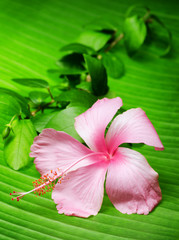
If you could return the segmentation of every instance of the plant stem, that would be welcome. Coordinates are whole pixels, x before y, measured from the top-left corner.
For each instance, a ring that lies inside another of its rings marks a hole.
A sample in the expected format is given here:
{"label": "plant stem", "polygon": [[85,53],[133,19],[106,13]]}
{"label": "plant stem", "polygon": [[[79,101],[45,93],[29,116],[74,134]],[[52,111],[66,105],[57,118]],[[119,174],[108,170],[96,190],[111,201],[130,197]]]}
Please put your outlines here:
{"label": "plant stem", "polygon": [[54,98],[51,92],[49,86],[47,89],[50,96],[53,101],[54,99]]}
{"label": "plant stem", "polygon": [[31,116],[35,117],[36,113],[41,110],[41,109],[40,105],[37,109],[31,112]]}
{"label": "plant stem", "polygon": [[15,114],[10,121],[9,125],[11,125],[17,115],[18,114]]}
{"label": "plant stem", "polygon": [[124,36],[124,33],[122,33],[108,46],[105,50],[105,52],[107,52],[111,50]]}
{"label": "plant stem", "polygon": [[40,106],[35,110],[31,112],[31,116],[33,116],[34,117],[38,111],[39,112],[41,110],[43,110],[47,107],[55,102],[55,100],[53,99],[48,103],[46,103],[43,107],[43,108]]}
{"label": "plant stem", "polygon": [[150,10],[148,9],[146,13],[143,17],[143,21],[146,22],[147,22],[148,18],[149,20],[150,14]]}
{"label": "plant stem", "polygon": [[[111,43],[105,50],[105,52],[107,52],[111,50],[120,40],[124,38],[124,33],[121,33],[116,39],[115,38],[113,42],[111,42]],[[150,10],[148,9],[146,13],[143,17],[143,21],[146,22],[147,22],[150,16]],[[97,58],[100,59],[100,55],[98,55]]]}

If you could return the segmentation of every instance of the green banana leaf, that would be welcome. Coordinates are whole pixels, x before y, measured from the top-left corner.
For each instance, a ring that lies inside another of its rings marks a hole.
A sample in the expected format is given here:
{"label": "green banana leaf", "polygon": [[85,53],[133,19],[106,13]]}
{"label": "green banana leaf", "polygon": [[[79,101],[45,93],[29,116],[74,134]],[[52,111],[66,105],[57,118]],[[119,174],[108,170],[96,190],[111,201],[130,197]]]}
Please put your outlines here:
{"label": "green banana leaf", "polygon": [[177,1],[149,0],[145,1],[121,0],[93,0],[87,1],[79,0],[75,1],[71,0],[60,1],[56,0],[33,0],[29,1],[19,0],[1,0],[0,5],[0,86],[10,89],[27,96],[31,89],[21,86],[10,80],[14,78],[37,78],[46,80],[53,85],[53,81],[49,79],[46,70],[54,67],[54,63],[59,57],[59,49],[65,44],[71,43],[82,31],[82,26],[100,16],[109,19],[117,20],[122,29],[124,21],[124,14],[128,7],[135,3],[146,5],[153,10],[154,14],[158,15],[171,31],[173,35],[173,49],[169,56],[162,58],[157,57],[153,52],[147,54],[145,48],[133,58],[129,58],[120,44],[114,49],[124,62],[126,71],[124,76],[120,79],[109,79],[109,85],[112,95],[122,97],[125,109],[140,107],[145,110],[156,129],[165,147],[164,152],[157,152],[151,147],[146,146],[140,147],[136,146],[134,149],[141,152],[147,159],[150,164],[159,174],[159,182],[162,190],[163,198],[162,202],[147,216],[134,214],[130,215],[122,214],[115,209],[105,193],[102,207],[98,215],[85,219],[74,217],[59,215],[49,193],[41,197],[37,197],[33,194],[29,194],[20,201],[12,201],[9,193],[13,191],[29,191],[32,187],[32,181],[40,177],[33,163],[29,168],[19,171],[15,171],[9,168],[3,159],[3,145],[0,139],[0,179],[1,183],[0,192],[0,239],[5,240],[19,239],[23,240],[38,239],[46,239],[50,240],[65,239],[75,240],[80,239],[128,240],[132,239],[149,240],[175,240],[179,238],[178,224],[179,220],[179,190],[178,186],[179,178],[179,71],[179,33],[178,29],[179,23]]}

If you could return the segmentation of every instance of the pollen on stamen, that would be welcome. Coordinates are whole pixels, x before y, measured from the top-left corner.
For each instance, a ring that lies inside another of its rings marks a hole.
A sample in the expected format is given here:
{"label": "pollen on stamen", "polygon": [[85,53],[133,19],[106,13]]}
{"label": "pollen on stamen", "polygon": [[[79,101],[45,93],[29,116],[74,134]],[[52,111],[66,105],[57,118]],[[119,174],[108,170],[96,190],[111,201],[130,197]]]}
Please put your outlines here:
{"label": "pollen on stamen", "polygon": [[17,192],[13,191],[14,192],[9,194],[12,195],[20,195],[15,197],[14,197],[11,199],[12,201],[16,199],[18,202],[24,195],[24,193]]}
{"label": "pollen on stamen", "polygon": [[10,195],[18,195],[18,196],[12,198],[12,200],[16,200],[15,199],[18,201],[24,196],[29,193],[33,192],[38,195],[43,195],[50,191],[54,190],[56,182],[58,182],[58,180],[61,176],[61,181],[63,178],[62,179],[63,174],[62,171],[58,168],[59,169],[51,170],[40,177],[39,179],[32,182],[34,187],[35,188],[29,191],[24,193],[18,192],[13,191]]}
{"label": "pollen on stamen", "polygon": [[[34,193],[40,196],[41,195],[43,195],[47,193],[48,192],[52,191],[55,187],[55,180],[58,179],[58,175],[60,178],[61,172],[59,168],[58,168],[54,170],[51,170],[47,173],[46,173],[39,178],[39,179],[34,181],[33,184],[33,185],[36,190],[35,189]],[[39,185],[40,186],[43,185],[40,189]],[[47,185],[44,184],[48,183],[47,184]]]}

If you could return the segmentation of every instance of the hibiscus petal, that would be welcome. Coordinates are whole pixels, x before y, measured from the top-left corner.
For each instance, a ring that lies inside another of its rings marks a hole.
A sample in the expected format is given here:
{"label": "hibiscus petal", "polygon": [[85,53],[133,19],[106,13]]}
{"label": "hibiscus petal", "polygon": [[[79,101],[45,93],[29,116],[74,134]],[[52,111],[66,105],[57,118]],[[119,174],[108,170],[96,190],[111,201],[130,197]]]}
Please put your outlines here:
{"label": "hibiscus petal", "polygon": [[102,203],[104,192],[104,184],[105,176],[108,164],[109,163],[104,161],[94,164],[87,167],[83,167],[75,171],[68,173],[61,182],[56,184],[54,191],[53,189],[52,197],[57,205],[57,209],[60,214],[64,213],[66,215],[70,215],[82,217],[86,218],[92,215],[96,215],[100,209]]}
{"label": "hibiscus petal", "polygon": [[131,109],[116,117],[112,123],[108,131],[106,136],[106,140],[109,152],[112,154],[119,145],[123,143],[144,143],[151,146],[154,146],[156,150],[163,150],[164,148],[155,129],[143,110],[139,108],[135,109]]}
{"label": "hibiscus petal", "polygon": [[80,136],[81,136],[89,147],[94,151],[99,151],[103,152],[106,151],[106,146],[104,137],[105,131],[106,128],[109,122],[110,122],[117,111],[122,105],[122,101],[119,97],[112,99],[103,98],[102,100],[98,100],[92,107],[82,114],[75,118],[75,126],[76,130]]}
{"label": "hibiscus petal", "polygon": [[108,195],[110,199],[113,204],[120,212],[130,214],[134,213],[143,214],[147,214],[160,202],[161,198],[161,191],[158,182],[158,175],[149,165],[147,161],[144,156],[137,152],[133,150],[122,147],[118,149],[110,163],[108,170],[106,184],[106,190]]}
{"label": "hibiscus petal", "polygon": [[[31,151],[30,155],[31,157],[35,157],[35,161],[34,162],[36,165],[37,170],[42,174],[44,174],[50,170],[58,168],[63,170],[75,162],[79,159],[89,154],[93,153],[90,149],[86,147],[82,144],[64,132],[57,131],[53,129],[44,129],[40,135],[36,137],[32,146],[31,147]],[[94,158],[88,158],[83,161],[77,164],[73,169],[93,163]]]}

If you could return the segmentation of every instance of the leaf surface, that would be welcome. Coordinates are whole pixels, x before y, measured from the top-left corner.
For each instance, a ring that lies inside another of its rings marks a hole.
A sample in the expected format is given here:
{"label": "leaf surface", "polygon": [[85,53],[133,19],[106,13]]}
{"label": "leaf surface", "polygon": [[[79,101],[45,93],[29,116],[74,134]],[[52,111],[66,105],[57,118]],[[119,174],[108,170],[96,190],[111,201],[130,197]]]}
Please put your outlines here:
{"label": "leaf surface", "polygon": [[76,42],[83,44],[95,50],[96,51],[97,51],[104,47],[106,43],[110,40],[111,36],[111,34],[104,33],[95,31],[86,31],[82,32],[80,36],[77,38]]}
{"label": "leaf surface", "polygon": [[60,51],[67,51],[76,53],[85,54],[95,54],[95,51],[91,48],[82,44],[78,43],[73,43],[66,45],[61,48]]}
{"label": "leaf surface", "polygon": [[29,96],[31,100],[34,104],[40,104],[44,102],[49,96],[49,94],[47,93],[35,91],[33,91],[29,93]]}
{"label": "leaf surface", "polygon": [[109,31],[114,32],[118,30],[119,26],[117,22],[112,20],[110,17],[110,19],[106,18],[98,18],[96,19],[95,19],[85,25],[85,28],[90,30],[103,31]]}
{"label": "leaf surface", "polygon": [[10,99],[11,97],[15,98],[15,102],[17,101],[20,105],[22,111],[26,116],[30,116],[30,112],[29,111],[27,102],[25,98],[19,94],[14,91],[11,90],[6,88],[0,88],[0,94],[3,95],[5,93],[9,95],[10,95]]}
{"label": "leaf surface", "polygon": [[15,115],[19,115],[21,111],[21,108],[18,102],[12,97],[7,94],[4,94],[4,93],[0,95],[0,127],[0,133],[2,133],[3,129],[4,129],[6,124],[8,124]]}
{"label": "leaf surface", "polygon": [[83,71],[84,73],[84,68],[82,64],[83,60],[83,58],[81,54],[77,53],[73,53],[64,56],[56,62],[56,63],[59,68],[60,69],[56,72],[59,72],[59,75],[64,75],[81,74]]}
{"label": "leaf surface", "polygon": [[61,111],[56,113],[50,120],[46,125],[45,128],[52,128],[58,131],[63,131],[67,133],[78,140],[81,141],[81,139],[79,135],[77,133],[74,127],[74,122],[76,121],[73,119],[82,113],[87,109],[81,106],[77,106],[75,107],[70,107]]}
{"label": "leaf surface", "polygon": [[35,135],[36,137],[36,132],[34,127],[30,119],[27,119],[23,120],[14,120],[12,126],[12,130],[9,136],[5,141],[4,146],[4,153],[5,159],[10,167],[14,169],[14,170],[18,170],[28,165],[33,159],[29,157],[30,149],[31,146],[34,140]]}
{"label": "leaf surface", "polygon": [[16,78],[18,79],[12,79],[13,81],[21,85],[28,86],[26,87],[41,88],[47,88],[48,86],[48,82],[44,80],[40,79],[36,79],[24,78],[20,79]]}
{"label": "leaf surface", "polygon": [[107,81],[107,73],[105,68],[102,62],[102,61],[88,55],[84,55],[84,56],[87,66],[89,73],[89,74],[91,77],[91,84],[93,92],[96,96],[98,96],[106,94],[108,90]]}
{"label": "leaf surface", "polygon": [[73,89],[71,90],[66,92],[62,92],[62,93],[56,100],[62,101],[66,101],[70,103],[68,106],[70,107],[74,106],[84,106],[86,109],[91,107],[97,100],[97,97],[87,92],[82,90],[77,90]]}
{"label": "leaf surface", "polygon": [[129,54],[133,54],[134,53],[140,48],[144,41],[146,37],[147,31],[146,24],[145,26],[144,20],[136,15],[132,16],[125,19],[124,28],[124,37],[126,48]]}
{"label": "leaf surface", "polygon": [[52,112],[50,113],[44,114],[40,114],[36,116],[33,118],[32,117],[32,121],[36,130],[36,131],[41,132],[42,132],[42,131],[50,120],[56,113],[57,112]]}
{"label": "leaf surface", "polygon": [[117,79],[121,77],[122,75],[123,77],[124,71],[124,64],[119,56],[114,54],[114,53],[107,52],[102,55],[102,61],[107,71],[108,75],[112,77]]}

